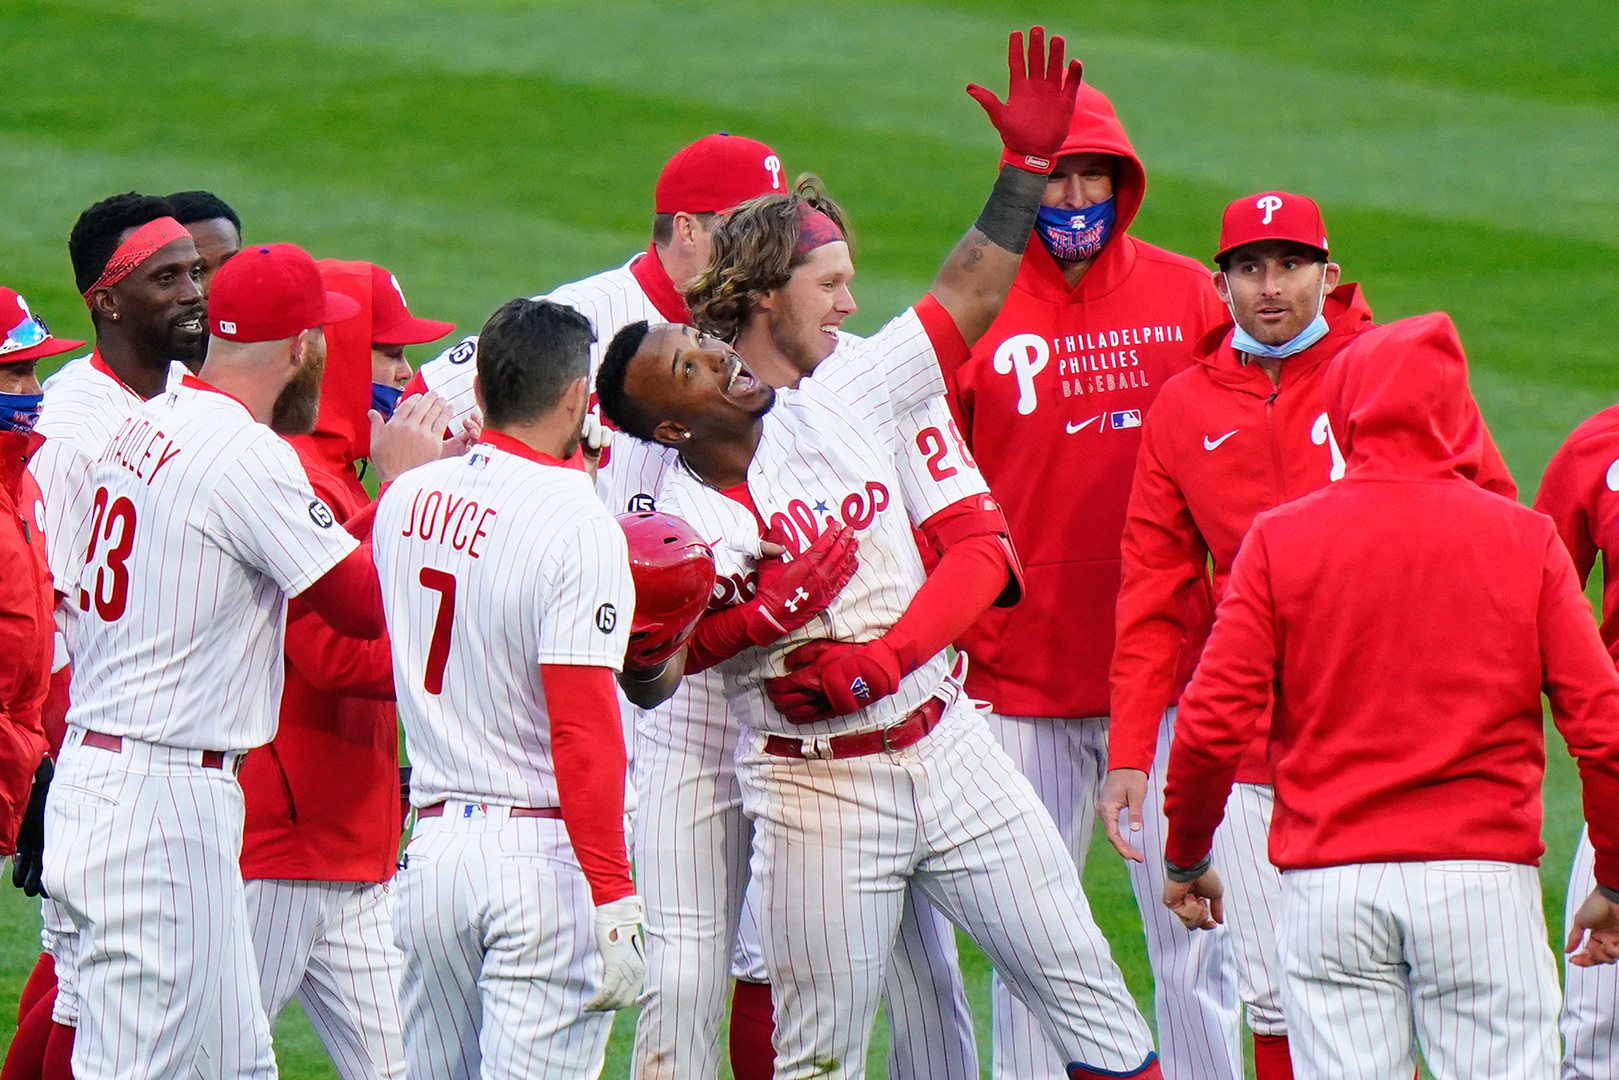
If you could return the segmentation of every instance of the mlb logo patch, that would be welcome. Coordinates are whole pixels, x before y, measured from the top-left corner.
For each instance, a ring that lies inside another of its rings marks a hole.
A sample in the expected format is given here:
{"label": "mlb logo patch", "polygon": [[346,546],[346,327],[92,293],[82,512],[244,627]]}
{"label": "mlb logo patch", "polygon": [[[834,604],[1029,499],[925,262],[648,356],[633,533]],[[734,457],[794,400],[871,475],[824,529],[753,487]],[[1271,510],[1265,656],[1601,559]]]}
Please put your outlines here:
{"label": "mlb logo patch", "polygon": [[1118,429],[1137,428],[1142,426],[1142,415],[1139,409],[1115,411],[1109,414],[1109,424],[1112,429]]}

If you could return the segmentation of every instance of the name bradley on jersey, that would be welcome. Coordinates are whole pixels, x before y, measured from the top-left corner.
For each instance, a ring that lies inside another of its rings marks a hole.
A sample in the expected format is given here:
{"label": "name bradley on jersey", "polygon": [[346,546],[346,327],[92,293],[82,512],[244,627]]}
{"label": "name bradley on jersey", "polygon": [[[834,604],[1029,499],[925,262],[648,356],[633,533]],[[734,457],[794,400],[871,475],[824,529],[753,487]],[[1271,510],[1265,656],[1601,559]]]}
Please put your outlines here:
{"label": "name bradley on jersey", "polygon": [[163,467],[181,451],[173,442],[151,419],[136,416],[128,418],[98,459],[98,463],[115,464],[131,472],[149,486]]}

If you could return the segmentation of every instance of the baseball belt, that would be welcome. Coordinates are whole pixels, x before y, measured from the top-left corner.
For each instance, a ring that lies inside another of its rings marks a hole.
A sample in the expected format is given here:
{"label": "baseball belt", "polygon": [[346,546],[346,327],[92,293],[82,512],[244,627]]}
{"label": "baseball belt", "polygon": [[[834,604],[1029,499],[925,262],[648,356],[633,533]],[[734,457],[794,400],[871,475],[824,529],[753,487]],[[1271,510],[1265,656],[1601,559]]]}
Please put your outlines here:
{"label": "baseball belt", "polygon": [[816,760],[865,756],[902,749],[916,743],[937,725],[947,704],[938,697],[932,697],[897,723],[877,730],[807,739],[775,735],[768,736],[764,745],[765,752],[776,756]]}
{"label": "baseball belt", "polygon": [[[222,770],[226,770],[228,757],[234,757],[228,768],[233,774],[239,773],[242,763],[245,759],[245,753],[228,754],[222,751],[205,750],[199,751],[201,767]],[[81,740],[81,745],[104,750],[114,753],[123,753],[123,737],[87,730]]]}
{"label": "baseball belt", "polygon": [[[559,807],[510,807],[507,811],[508,818],[529,818],[562,819],[562,813]],[[417,818],[431,818],[443,816],[448,802],[440,802],[418,809]]]}

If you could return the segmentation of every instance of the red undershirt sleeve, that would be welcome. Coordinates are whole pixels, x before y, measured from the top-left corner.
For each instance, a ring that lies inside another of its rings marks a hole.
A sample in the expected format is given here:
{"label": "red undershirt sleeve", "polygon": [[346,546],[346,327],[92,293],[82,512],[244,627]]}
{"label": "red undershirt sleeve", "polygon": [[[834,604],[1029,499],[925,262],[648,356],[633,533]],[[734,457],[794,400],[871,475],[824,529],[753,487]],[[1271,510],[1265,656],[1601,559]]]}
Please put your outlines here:
{"label": "red undershirt sleeve", "polygon": [[1005,544],[998,535],[983,534],[958,540],[943,553],[940,560],[885,638],[895,645],[907,673],[948,646],[970,627],[993,603],[1006,587],[1011,568]]}
{"label": "red undershirt sleeve", "polygon": [[688,644],[685,674],[695,674],[726,660],[757,644],[752,637],[751,602],[704,614]]}
{"label": "red undershirt sleeve", "polygon": [[953,381],[955,373],[971,357],[971,349],[951,315],[930,292],[915,305],[914,309],[932,345],[941,370],[947,383]]}
{"label": "red undershirt sleeve", "polygon": [[385,626],[381,590],[370,542],[366,541],[304,590],[299,597],[323,620],[341,635],[372,641],[384,634]]}
{"label": "red undershirt sleeve", "polygon": [[612,671],[605,667],[541,664],[540,669],[549,718],[553,764],[563,822],[597,907],[634,894],[624,830],[624,792],[627,764],[617,692]]}

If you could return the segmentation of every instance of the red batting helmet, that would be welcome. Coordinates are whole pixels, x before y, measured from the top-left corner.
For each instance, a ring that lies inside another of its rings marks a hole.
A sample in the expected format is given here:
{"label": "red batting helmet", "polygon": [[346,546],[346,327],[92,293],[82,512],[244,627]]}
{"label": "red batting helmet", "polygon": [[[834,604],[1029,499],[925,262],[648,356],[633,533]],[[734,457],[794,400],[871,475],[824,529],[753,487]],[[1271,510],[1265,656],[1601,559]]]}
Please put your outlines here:
{"label": "red batting helmet", "polygon": [[690,638],[709,601],[717,575],[712,551],[691,526],[678,517],[653,511],[622,513],[616,518],[627,536],[636,600],[626,661],[627,667],[643,669],[655,666],[672,656]]}

